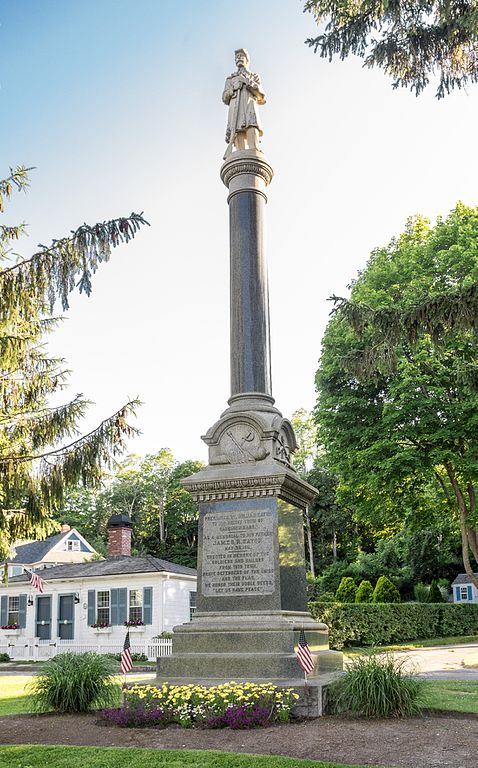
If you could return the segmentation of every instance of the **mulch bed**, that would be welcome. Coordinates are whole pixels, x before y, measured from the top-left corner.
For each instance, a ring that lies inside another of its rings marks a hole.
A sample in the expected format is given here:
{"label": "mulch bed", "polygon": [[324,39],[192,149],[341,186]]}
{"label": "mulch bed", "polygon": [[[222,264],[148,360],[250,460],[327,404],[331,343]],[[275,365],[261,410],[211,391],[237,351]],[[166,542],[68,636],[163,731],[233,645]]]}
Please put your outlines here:
{"label": "mulch bed", "polygon": [[23,744],[53,744],[70,745],[151,747],[161,749],[203,749],[272,755],[281,755],[342,763],[386,766],[390,768],[478,768],[478,717],[459,715],[440,716],[428,714],[422,717],[399,720],[369,720],[349,719],[327,716],[316,720],[245,731],[168,728],[125,729],[98,725],[96,715],[24,715],[0,717],[0,745]]}

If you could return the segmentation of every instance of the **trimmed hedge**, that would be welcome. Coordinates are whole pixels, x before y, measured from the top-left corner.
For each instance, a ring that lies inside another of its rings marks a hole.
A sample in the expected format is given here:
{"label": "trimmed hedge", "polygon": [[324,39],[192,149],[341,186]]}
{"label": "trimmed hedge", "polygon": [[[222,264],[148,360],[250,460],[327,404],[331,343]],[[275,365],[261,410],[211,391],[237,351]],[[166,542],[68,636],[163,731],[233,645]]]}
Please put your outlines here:
{"label": "trimmed hedge", "polygon": [[346,646],[362,646],[385,645],[437,637],[447,637],[478,634],[478,604],[438,604],[416,603],[386,604],[346,604],[310,602],[309,608],[314,618],[328,625],[330,647],[339,650]]}

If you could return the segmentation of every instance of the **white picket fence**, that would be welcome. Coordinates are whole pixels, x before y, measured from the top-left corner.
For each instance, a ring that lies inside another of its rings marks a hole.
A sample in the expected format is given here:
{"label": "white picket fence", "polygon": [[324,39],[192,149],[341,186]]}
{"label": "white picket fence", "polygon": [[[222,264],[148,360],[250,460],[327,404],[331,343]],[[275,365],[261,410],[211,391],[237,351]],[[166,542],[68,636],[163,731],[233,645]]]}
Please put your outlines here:
{"label": "white picket fence", "polygon": [[[80,644],[72,640],[60,640],[52,641],[35,639],[26,641],[15,638],[7,641],[0,639],[0,653],[7,653],[13,661],[30,661],[47,660],[57,655],[68,651],[77,654],[87,652],[94,652],[102,654],[119,654],[122,649],[122,643],[100,642],[94,642],[86,644]],[[159,657],[169,656],[172,651],[172,639],[158,638],[140,642],[132,641],[131,646],[131,652],[145,655],[149,661],[155,661]]]}

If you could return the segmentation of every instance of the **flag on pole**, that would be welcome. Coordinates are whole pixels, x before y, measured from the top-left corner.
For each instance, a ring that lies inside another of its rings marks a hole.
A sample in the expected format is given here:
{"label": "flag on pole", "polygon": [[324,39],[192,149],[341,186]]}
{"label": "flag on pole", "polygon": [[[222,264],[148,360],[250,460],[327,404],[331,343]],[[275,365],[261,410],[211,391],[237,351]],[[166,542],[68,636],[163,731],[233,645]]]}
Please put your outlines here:
{"label": "flag on pole", "polygon": [[40,576],[36,573],[30,571],[29,576],[30,583],[34,588],[35,590],[41,594],[44,592],[44,583]]}
{"label": "flag on pole", "polygon": [[306,640],[304,631],[305,630],[301,629],[296,653],[298,661],[306,675],[313,671],[314,667],[314,661],[309,647]]}
{"label": "flag on pole", "polygon": [[120,668],[122,673],[125,674],[133,669],[132,657],[131,652],[130,644],[129,629],[125,638],[123,649],[121,653],[121,661]]}

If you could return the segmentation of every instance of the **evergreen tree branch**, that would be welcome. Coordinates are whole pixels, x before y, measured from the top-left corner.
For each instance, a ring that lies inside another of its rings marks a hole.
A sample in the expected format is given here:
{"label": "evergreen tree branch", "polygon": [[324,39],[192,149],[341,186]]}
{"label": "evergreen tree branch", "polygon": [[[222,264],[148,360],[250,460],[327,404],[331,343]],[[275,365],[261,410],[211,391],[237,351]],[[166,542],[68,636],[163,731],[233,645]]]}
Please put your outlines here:
{"label": "evergreen tree branch", "polygon": [[91,277],[101,263],[109,260],[112,248],[116,247],[120,242],[129,242],[143,225],[150,225],[141,214],[132,213],[129,217],[118,218],[91,226],[83,224],[69,237],[53,241],[50,247],[40,245],[41,250],[29,258],[0,271],[0,319],[6,319],[13,310],[25,315],[33,294],[40,304],[49,305],[51,312],[57,298],[61,301],[63,311],[69,308],[68,295],[75,287],[90,296],[91,290]]}

